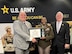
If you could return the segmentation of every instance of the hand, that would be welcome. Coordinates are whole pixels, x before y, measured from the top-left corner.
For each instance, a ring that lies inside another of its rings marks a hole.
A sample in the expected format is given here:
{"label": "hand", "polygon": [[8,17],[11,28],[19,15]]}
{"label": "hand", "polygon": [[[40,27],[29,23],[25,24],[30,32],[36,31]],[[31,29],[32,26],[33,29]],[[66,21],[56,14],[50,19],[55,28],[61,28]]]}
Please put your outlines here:
{"label": "hand", "polygon": [[32,40],[32,43],[38,42],[37,41],[34,37]]}
{"label": "hand", "polygon": [[70,44],[65,44],[65,49],[69,49],[70,48]]}
{"label": "hand", "polygon": [[46,39],[46,37],[42,37],[39,39]]}

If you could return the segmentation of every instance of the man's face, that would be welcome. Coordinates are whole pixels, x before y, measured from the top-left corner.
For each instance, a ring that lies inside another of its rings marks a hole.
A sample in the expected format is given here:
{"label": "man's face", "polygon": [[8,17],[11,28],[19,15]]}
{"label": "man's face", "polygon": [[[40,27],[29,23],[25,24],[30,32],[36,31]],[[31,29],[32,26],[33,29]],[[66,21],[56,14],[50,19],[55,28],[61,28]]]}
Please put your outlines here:
{"label": "man's face", "polygon": [[27,16],[25,12],[20,12],[19,17],[20,20],[22,21],[26,21],[26,18]]}
{"label": "man's face", "polygon": [[60,12],[59,11],[56,15],[56,20],[58,21],[62,21],[63,19],[63,14]]}

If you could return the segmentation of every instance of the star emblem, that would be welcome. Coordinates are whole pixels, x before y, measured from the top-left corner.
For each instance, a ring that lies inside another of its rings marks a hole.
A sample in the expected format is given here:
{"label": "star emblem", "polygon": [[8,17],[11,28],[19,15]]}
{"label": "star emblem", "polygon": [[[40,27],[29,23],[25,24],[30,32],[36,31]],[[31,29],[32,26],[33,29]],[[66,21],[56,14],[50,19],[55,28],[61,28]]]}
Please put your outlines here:
{"label": "star emblem", "polygon": [[3,14],[9,14],[8,10],[10,9],[6,7],[6,5],[3,6],[5,7],[0,9],[3,10]]}

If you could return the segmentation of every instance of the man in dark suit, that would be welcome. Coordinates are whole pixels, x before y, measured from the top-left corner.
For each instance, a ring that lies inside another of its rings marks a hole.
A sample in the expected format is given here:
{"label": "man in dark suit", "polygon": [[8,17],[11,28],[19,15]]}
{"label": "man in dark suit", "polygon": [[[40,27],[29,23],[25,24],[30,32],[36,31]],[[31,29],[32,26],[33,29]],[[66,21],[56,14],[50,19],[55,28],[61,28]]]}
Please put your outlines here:
{"label": "man in dark suit", "polygon": [[64,54],[65,48],[69,48],[70,44],[70,37],[69,32],[70,34],[69,28],[69,24],[65,22],[63,22],[63,13],[59,11],[58,13],[57,11],[56,17],[56,21],[51,23],[53,24],[52,25],[54,33],[54,38],[52,42],[52,46],[51,49],[52,47],[51,54]]}

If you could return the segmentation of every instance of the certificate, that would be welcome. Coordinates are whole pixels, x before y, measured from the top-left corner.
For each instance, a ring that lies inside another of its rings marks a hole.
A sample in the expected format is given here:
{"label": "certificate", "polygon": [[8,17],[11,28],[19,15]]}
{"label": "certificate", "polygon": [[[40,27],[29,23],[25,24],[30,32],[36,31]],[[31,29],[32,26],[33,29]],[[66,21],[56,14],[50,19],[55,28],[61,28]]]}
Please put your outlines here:
{"label": "certificate", "polygon": [[30,36],[30,40],[31,42],[32,38],[40,38],[45,36],[44,28],[31,28],[30,30],[29,28]]}
{"label": "certificate", "polygon": [[30,30],[29,28],[30,36],[30,40],[33,38],[40,38],[41,36],[41,28],[31,28]]}

